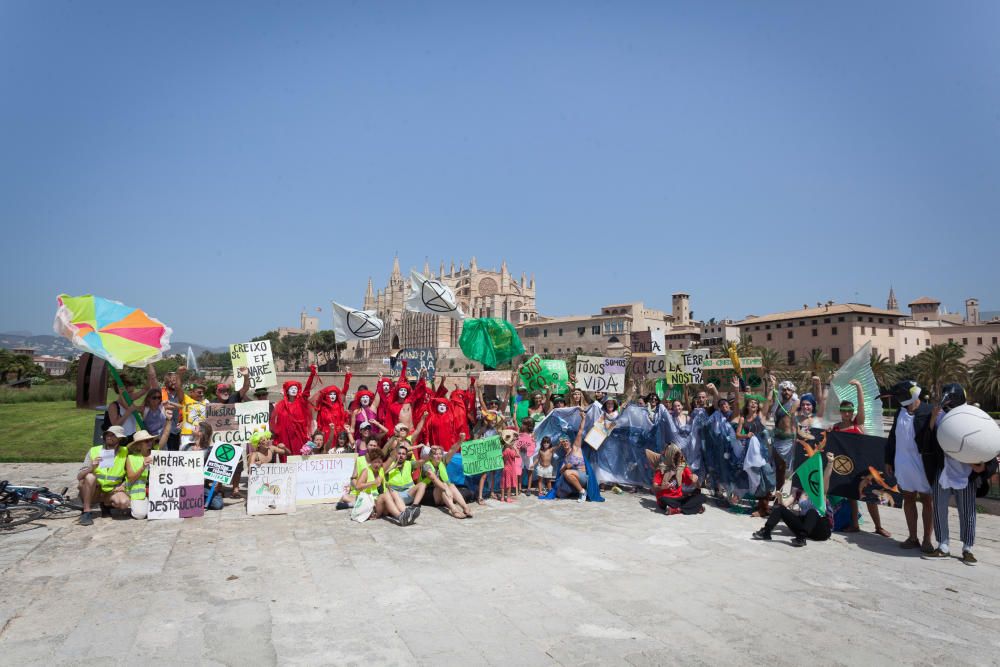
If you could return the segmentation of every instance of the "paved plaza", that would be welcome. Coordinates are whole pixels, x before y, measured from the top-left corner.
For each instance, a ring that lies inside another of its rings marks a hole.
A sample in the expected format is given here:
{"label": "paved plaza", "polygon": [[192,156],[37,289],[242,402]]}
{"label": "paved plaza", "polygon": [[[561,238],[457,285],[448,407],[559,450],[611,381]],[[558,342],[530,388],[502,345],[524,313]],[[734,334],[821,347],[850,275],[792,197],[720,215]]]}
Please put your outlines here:
{"label": "paved plaza", "polygon": [[[74,519],[50,520],[0,537],[0,654],[4,665],[76,664],[341,665],[660,665],[983,665],[1000,663],[1000,517],[980,515],[975,568],[953,559],[933,563],[867,531],[793,549],[785,532],[776,532],[773,544],[749,540],[761,521],[710,507],[704,515],[667,517],[655,511],[648,495],[607,495],[607,503],[547,502],[528,497],[511,506],[491,502],[471,520],[460,521],[427,507],[415,525],[403,529],[382,520],[357,525],[331,506],[312,506],[290,516],[247,517],[241,504],[195,519],[148,522],[97,518],[93,527],[76,526]],[[1,464],[0,479],[69,486],[76,464]],[[884,510],[886,527],[898,537],[905,532],[901,510]],[[957,540],[957,514],[952,510],[953,540]]]}

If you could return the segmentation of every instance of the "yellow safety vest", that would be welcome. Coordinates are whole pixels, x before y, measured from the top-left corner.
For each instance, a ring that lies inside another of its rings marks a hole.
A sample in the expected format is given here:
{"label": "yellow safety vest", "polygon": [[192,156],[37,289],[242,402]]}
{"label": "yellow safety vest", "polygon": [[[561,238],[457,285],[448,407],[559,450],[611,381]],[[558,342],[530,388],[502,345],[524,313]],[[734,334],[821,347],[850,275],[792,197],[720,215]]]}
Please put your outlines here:
{"label": "yellow safety vest", "polygon": [[[369,468],[366,457],[359,454],[356,459],[354,477],[360,479],[361,470]],[[352,487],[350,491],[351,495],[358,496],[358,490]]]}
{"label": "yellow safety vest", "polygon": [[[380,494],[380,490],[384,485],[385,481],[384,470],[380,469],[378,474],[379,482],[375,487],[370,487],[363,492],[370,494],[373,498],[378,496]],[[369,476],[371,476],[371,468],[367,466],[364,468],[369,471]],[[356,496],[358,492],[355,489],[354,493]],[[360,482],[360,473],[359,475],[359,484]],[[369,482],[372,480],[366,480]]]}
{"label": "yellow safety vest", "polygon": [[[440,481],[446,484],[450,484],[450,480],[448,476],[445,463],[442,461],[438,463],[437,474]],[[429,485],[431,484],[431,480],[429,476],[422,474],[422,481]],[[429,464],[433,466],[433,463]]]}
{"label": "yellow safety vest", "polygon": [[[98,467],[94,471],[98,484],[103,492],[109,492],[124,481],[126,477],[125,472],[125,463],[128,455],[126,447],[118,447],[113,464],[110,468],[102,468]],[[102,446],[98,445],[93,447],[89,451],[89,458],[94,461],[100,461],[101,457]]]}
{"label": "yellow safety vest", "polygon": [[[135,482],[127,483],[127,491],[132,500],[145,500],[147,497],[147,486],[149,471],[148,467],[145,467],[140,476]],[[132,464],[133,469],[137,469],[143,466],[144,457],[140,455],[134,455],[130,454],[127,458],[128,462]],[[126,470],[126,481],[127,479],[127,468]]]}
{"label": "yellow safety vest", "polygon": [[403,491],[413,486],[412,469],[412,460],[406,460],[403,465],[392,470],[389,475],[387,481],[391,489],[398,491]]}

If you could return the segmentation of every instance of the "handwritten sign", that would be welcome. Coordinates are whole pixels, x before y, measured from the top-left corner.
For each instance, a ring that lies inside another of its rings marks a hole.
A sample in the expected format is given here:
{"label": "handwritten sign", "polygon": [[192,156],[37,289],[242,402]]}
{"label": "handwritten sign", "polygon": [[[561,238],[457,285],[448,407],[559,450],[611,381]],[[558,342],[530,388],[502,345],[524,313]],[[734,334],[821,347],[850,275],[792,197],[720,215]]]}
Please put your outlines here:
{"label": "handwritten sign", "polygon": [[270,340],[234,344],[230,344],[230,355],[237,392],[241,390],[243,381],[238,371],[239,368],[244,367],[248,368],[251,391],[259,387],[272,387],[278,384]]}
{"label": "handwritten sign", "polygon": [[344,494],[350,490],[350,480],[355,467],[356,454],[328,454],[305,457],[297,456],[288,456],[288,464],[296,464],[296,488],[295,501],[297,506],[325,503],[334,503],[339,501]]}
{"label": "handwritten sign", "polygon": [[263,400],[224,405],[220,404],[210,404],[209,407],[217,406],[217,412],[216,419],[232,423],[234,427],[229,430],[213,431],[212,443],[226,443],[246,446],[254,432],[269,425],[269,401]]}
{"label": "handwritten sign", "polygon": [[536,354],[523,363],[519,373],[520,382],[530,391],[542,391],[545,385],[555,385],[554,393],[563,393],[567,391],[568,371],[565,360],[546,360]]}
{"label": "handwritten sign", "polygon": [[625,358],[578,356],[576,364],[576,386],[588,392],[594,392],[599,391],[611,394],[620,394],[624,392],[626,363]]}
{"label": "handwritten sign", "polygon": [[204,454],[200,451],[172,452],[166,451],[153,451],[149,477],[149,509],[147,517],[150,520],[199,517],[204,515]]}
{"label": "handwritten sign", "polygon": [[630,339],[630,346],[633,354],[645,354],[660,355],[664,354],[665,348],[665,334],[662,330],[648,331],[632,331]]}
{"label": "handwritten sign", "polygon": [[702,382],[702,367],[705,360],[709,358],[709,349],[692,349],[690,350],[668,351],[665,356],[667,365],[666,380],[667,384],[680,385]]}
{"label": "handwritten sign", "polygon": [[634,355],[629,359],[630,373],[632,378],[638,380],[644,380],[650,377],[661,378],[665,376],[666,372],[666,359],[665,355],[653,355],[644,354],[640,355]]}
{"label": "handwritten sign", "polygon": [[492,437],[464,442],[461,447],[463,475],[475,475],[491,471],[503,469],[502,444],[500,436],[492,436]]}
{"label": "handwritten sign", "polygon": [[232,431],[237,430],[236,411],[236,404],[209,403],[206,407],[206,411],[204,420],[213,430],[213,438],[216,433]]}
{"label": "handwritten sign", "polygon": [[408,374],[415,376],[422,370],[427,371],[427,378],[429,382],[434,379],[437,356],[436,350],[432,348],[403,348],[396,356],[392,358],[391,367],[391,372],[397,375],[402,371],[402,361],[407,359],[408,367]]}
{"label": "handwritten sign", "polygon": [[232,484],[232,478],[243,454],[243,447],[229,443],[217,442],[213,446],[205,463],[204,478],[227,485]]}
{"label": "handwritten sign", "polygon": [[480,384],[484,385],[503,386],[511,386],[511,373],[507,371],[481,371],[478,380]]}
{"label": "handwritten sign", "polygon": [[[703,370],[729,369],[733,368],[732,360],[729,358],[719,358],[715,359],[705,359],[702,366]],[[740,365],[742,369],[755,368],[763,368],[762,357],[739,357]]]}
{"label": "handwritten sign", "polygon": [[250,515],[294,513],[296,508],[296,464],[288,463],[283,464],[271,463],[251,466],[247,490],[247,513]]}

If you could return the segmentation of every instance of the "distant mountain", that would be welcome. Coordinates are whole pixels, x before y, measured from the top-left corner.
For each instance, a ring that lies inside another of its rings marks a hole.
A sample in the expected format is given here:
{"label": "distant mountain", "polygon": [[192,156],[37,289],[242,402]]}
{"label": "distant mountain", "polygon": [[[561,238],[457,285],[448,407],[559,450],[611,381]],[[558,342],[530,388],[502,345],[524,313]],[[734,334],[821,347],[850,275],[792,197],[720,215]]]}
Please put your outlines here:
{"label": "distant mountain", "polygon": [[[50,355],[73,359],[82,353],[64,338],[51,335],[34,335],[12,332],[0,333],[0,348],[10,349],[28,347],[35,348],[35,355]],[[214,353],[227,352],[228,347],[211,347],[180,341],[171,341],[170,354],[185,354],[189,345],[196,356],[207,350]]]}

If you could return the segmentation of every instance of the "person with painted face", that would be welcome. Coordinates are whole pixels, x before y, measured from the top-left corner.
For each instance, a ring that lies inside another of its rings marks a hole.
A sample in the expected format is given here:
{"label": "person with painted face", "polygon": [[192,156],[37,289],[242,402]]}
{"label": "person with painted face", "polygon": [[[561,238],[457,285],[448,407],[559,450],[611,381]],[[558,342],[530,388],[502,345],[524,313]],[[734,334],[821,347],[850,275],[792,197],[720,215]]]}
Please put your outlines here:
{"label": "person with painted face", "polygon": [[445,398],[436,397],[431,399],[431,409],[426,421],[427,442],[432,446],[440,447],[445,451],[450,451],[453,445],[460,441],[456,426],[454,417],[451,413],[451,401]]}
{"label": "person with painted face", "polygon": [[344,405],[344,398],[349,388],[352,375],[348,367],[345,374],[343,386],[332,385],[325,387],[319,391],[316,400],[315,407],[317,414],[317,429],[323,433],[325,443],[336,437],[346,429],[349,418],[349,414]]}
{"label": "person with painted face", "polygon": [[375,393],[373,406],[376,411],[376,418],[383,424],[391,425],[391,417],[389,414],[389,404],[393,387],[393,383],[391,379],[385,376],[380,371],[375,387]]}
{"label": "person with painted face", "polygon": [[[292,455],[299,455],[302,447],[310,438],[313,417],[311,404],[309,402],[313,382],[316,376],[317,369],[315,365],[311,365],[308,379],[304,389],[299,382],[290,380],[283,383],[283,399],[276,404],[270,423],[270,430],[274,435],[275,443],[288,449]],[[285,463],[285,458],[282,454],[280,461]]]}
{"label": "person with painted face", "polygon": [[373,393],[367,390],[359,390],[353,399],[356,406],[352,412],[352,418],[354,426],[354,436],[355,440],[360,440],[363,436],[361,429],[362,424],[367,424],[370,429],[372,424],[377,422],[385,426],[377,417],[377,412],[372,405],[375,398]]}
{"label": "person with painted face", "polygon": [[388,411],[390,421],[385,425],[391,430],[397,423],[404,423],[412,429],[415,423],[415,409],[420,407],[426,394],[426,372],[422,370],[419,375],[416,387],[411,388],[407,376],[407,360],[403,359],[400,376],[390,396]]}
{"label": "person with painted face", "polygon": [[[904,380],[894,386],[890,394],[901,406],[895,415],[886,445],[886,470],[895,476],[903,497],[903,507],[909,536],[899,545],[905,549],[919,548],[925,553],[930,553],[934,550],[931,544],[931,533],[933,526],[933,503],[932,488],[941,470],[935,451],[939,449],[934,428],[940,408],[932,409],[930,405],[920,399],[921,388],[913,380]],[[922,540],[917,540],[917,502],[922,505]]]}

